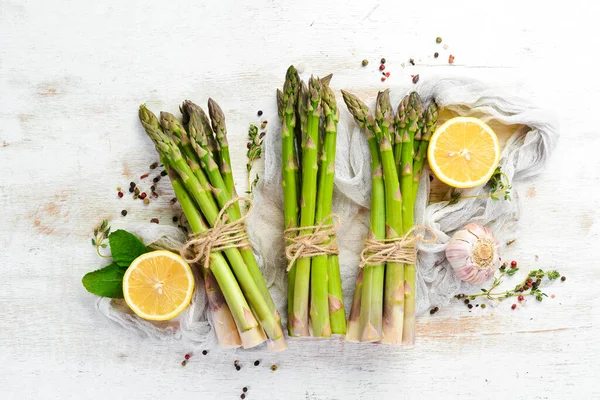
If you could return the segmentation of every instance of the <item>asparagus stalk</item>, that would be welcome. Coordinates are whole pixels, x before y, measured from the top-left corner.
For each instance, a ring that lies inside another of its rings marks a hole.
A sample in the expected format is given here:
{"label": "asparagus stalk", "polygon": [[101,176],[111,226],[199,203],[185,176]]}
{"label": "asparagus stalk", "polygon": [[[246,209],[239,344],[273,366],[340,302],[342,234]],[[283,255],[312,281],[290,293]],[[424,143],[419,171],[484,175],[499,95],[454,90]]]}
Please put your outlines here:
{"label": "asparagus stalk", "polygon": [[[145,124],[146,131],[155,144],[156,148],[175,170],[180,177],[185,187],[196,202],[210,226],[214,225],[219,212],[208,189],[199,182],[192,170],[197,166],[190,160],[185,160],[178,146],[166,135],[159,129],[150,129],[150,124]],[[248,269],[237,248],[231,248],[224,251],[247,299],[256,313],[266,333],[271,340],[283,340],[283,334],[280,326]],[[147,109],[143,114],[140,109],[140,118],[151,114]],[[281,348],[286,347],[282,341]]]}
{"label": "asparagus stalk", "polygon": [[229,149],[228,143],[226,135],[227,133],[224,114],[218,104],[214,100],[209,98],[208,103],[209,111],[212,127],[215,133],[216,139],[220,152],[221,162],[220,169],[227,187],[230,193],[233,197],[237,197],[232,173]]}
{"label": "asparagus stalk", "polygon": [[[415,133],[419,130],[418,123],[419,114],[422,107],[422,103],[419,95],[415,92],[410,93],[410,102],[408,112],[408,127],[403,138],[402,165],[402,174],[400,182],[401,186],[402,194],[405,200],[402,209],[402,231],[405,235],[413,227],[414,221],[414,207],[415,197],[413,194],[413,165],[414,141]],[[405,277],[404,292],[406,310],[404,318],[405,320],[405,328],[402,337],[402,343],[407,344],[413,344],[415,333],[415,293],[416,273],[414,264],[406,264],[404,273]]]}
{"label": "asparagus stalk", "polygon": [[[318,173],[317,206],[315,218],[316,225],[323,222],[324,218],[331,214],[334,179],[336,142],[338,111],[333,91],[328,86],[322,85],[322,106],[325,119],[325,133],[322,153]],[[332,331],[330,319],[329,285],[328,270],[330,265],[328,260],[335,256],[321,255],[313,258],[311,269],[311,304],[310,313],[313,335],[317,337],[327,337],[331,335]],[[331,305],[334,312],[337,312],[335,322],[340,324],[340,308],[342,311],[342,324],[345,325],[345,315],[342,307],[342,298],[331,295],[332,299]],[[331,286],[334,287],[337,295],[341,292],[341,282],[331,282]],[[345,330],[344,326],[336,326],[337,330]]]}
{"label": "asparagus stalk", "polygon": [[401,158],[402,152],[402,147],[403,137],[407,127],[407,111],[409,103],[410,96],[406,95],[399,104],[398,109],[395,120],[396,124],[395,134],[394,141],[394,156],[396,163],[398,176],[400,177],[402,172]]}
{"label": "asparagus stalk", "polygon": [[[384,278],[385,268],[384,264],[364,266],[360,273],[360,293],[355,292],[351,315],[348,324],[347,340],[376,341],[381,339],[382,325]],[[378,141],[375,132],[380,133],[380,127],[374,124],[372,116],[367,106],[355,96],[342,90],[343,98],[350,112],[359,126],[364,130],[368,141],[371,158],[372,181],[370,226],[369,237],[378,240],[385,239],[385,193]],[[355,304],[359,301],[360,307],[355,309]]]}
{"label": "asparagus stalk", "polygon": [[350,313],[348,320],[346,336],[346,340],[352,342],[356,342],[360,341],[361,334],[360,329],[360,324],[361,304],[363,281],[364,268],[360,268],[356,279],[353,300]]}
{"label": "asparagus stalk", "polygon": [[435,101],[432,101],[428,107],[425,115],[424,132],[420,143],[418,152],[415,155],[413,169],[413,195],[416,197],[422,172],[425,162],[430,139],[436,129],[439,110]]}
{"label": "asparagus stalk", "polygon": [[[397,239],[401,234],[403,217],[401,213],[403,200],[399,185],[399,181],[391,143],[389,128],[394,118],[389,97],[389,91],[387,90],[378,94],[376,106],[376,116],[378,124],[381,128],[380,149],[384,178],[386,211],[386,239]],[[404,313],[404,268],[402,264],[390,262],[386,266],[384,305],[384,319],[382,339],[383,343],[392,344],[401,343]],[[402,149],[404,153],[406,144],[404,141]],[[409,146],[408,151],[413,149]]]}
{"label": "asparagus stalk", "polygon": [[[296,228],[298,223],[298,168],[295,141],[295,130],[297,122],[296,115],[296,109],[298,101],[299,79],[296,69],[291,65],[287,71],[284,86],[284,90],[278,98],[278,102],[282,121],[282,170],[283,177],[282,182],[284,197],[284,223],[285,229]],[[293,307],[296,266],[292,265],[288,272],[288,334],[294,335],[293,324]]]}
{"label": "asparagus stalk", "polygon": [[[321,113],[321,82],[316,78],[311,77],[309,84],[306,107],[307,114],[306,131],[306,137],[303,143],[302,168],[302,187],[300,211],[300,227],[313,226],[315,221],[317,175],[318,170],[317,157],[317,152],[319,140],[319,124]],[[309,336],[308,321],[309,293],[310,286],[311,258],[302,258],[297,260],[295,281],[293,311],[293,336]],[[299,234],[310,234],[312,230],[301,230]]]}
{"label": "asparagus stalk", "polygon": [[[238,322],[232,313],[227,302],[242,301],[245,306],[245,311],[239,314],[245,318],[250,311],[238,285],[221,253],[211,254],[212,260],[210,268],[200,267],[201,272],[204,282],[216,336],[221,347],[228,348],[242,346],[242,341],[237,327],[243,325],[243,321]],[[206,231],[208,227],[193,202],[180,179],[172,168],[168,167],[170,179],[176,195],[192,231],[196,233]],[[240,330],[244,339],[243,343],[245,348],[253,347],[267,340],[255,319],[255,326],[251,329],[246,331]],[[228,277],[236,289],[233,295],[229,294],[226,296],[220,287],[212,270],[220,267],[229,271]]]}

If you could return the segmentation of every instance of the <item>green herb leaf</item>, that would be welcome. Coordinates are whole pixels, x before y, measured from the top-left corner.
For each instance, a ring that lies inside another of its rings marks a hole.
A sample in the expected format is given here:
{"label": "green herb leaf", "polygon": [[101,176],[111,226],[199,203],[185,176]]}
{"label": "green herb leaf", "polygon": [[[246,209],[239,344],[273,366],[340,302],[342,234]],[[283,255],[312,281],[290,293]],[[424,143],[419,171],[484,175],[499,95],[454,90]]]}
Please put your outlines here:
{"label": "green herb leaf", "polygon": [[128,267],[134,259],[143,254],[149,252],[146,246],[134,235],[124,230],[118,230],[109,235],[109,242],[113,261],[121,267]]}
{"label": "green herb leaf", "polygon": [[91,293],[100,296],[114,298],[123,298],[122,281],[126,270],[115,263],[113,263],[105,267],[87,274],[83,277],[82,282],[83,286]]}

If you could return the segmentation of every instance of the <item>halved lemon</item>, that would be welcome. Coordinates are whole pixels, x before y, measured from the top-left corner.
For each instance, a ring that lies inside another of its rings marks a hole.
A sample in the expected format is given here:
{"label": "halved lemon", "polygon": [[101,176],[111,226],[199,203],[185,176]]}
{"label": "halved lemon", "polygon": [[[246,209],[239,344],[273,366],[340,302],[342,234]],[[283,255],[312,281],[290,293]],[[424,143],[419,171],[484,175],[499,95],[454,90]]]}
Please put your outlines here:
{"label": "halved lemon", "polygon": [[194,289],[195,282],[191,268],[180,256],[171,252],[159,250],[143,254],[134,260],[127,270],[123,278],[123,292],[126,303],[137,315],[144,319],[160,321],[172,319],[182,312],[190,303]]}
{"label": "halved lemon", "polygon": [[431,138],[428,150],[428,158],[431,169],[442,182],[457,188],[470,188],[485,184],[493,174],[500,160],[500,148],[497,136],[489,126],[479,119],[470,117],[457,117],[449,120],[439,127]]}

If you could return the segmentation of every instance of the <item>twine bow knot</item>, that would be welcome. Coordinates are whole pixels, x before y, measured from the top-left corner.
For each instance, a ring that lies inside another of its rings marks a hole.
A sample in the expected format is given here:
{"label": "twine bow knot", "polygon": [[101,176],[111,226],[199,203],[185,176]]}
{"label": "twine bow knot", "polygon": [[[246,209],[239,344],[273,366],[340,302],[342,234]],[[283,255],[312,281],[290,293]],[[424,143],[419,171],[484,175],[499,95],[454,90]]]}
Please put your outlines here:
{"label": "twine bow knot", "polygon": [[317,225],[301,227],[289,228],[284,231],[284,236],[287,243],[285,251],[286,258],[289,260],[287,270],[288,272],[298,259],[313,257],[321,255],[338,255],[339,251],[336,238],[335,237],[336,231],[340,224],[340,218],[335,214],[331,214],[326,217]]}

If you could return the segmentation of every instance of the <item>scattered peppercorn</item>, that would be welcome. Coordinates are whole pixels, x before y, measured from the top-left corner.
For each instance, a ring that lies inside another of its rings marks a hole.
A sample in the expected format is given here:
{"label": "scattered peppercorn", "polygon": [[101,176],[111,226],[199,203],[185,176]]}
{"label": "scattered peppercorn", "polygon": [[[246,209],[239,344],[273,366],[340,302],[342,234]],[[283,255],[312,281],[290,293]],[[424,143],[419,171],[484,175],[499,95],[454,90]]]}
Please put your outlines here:
{"label": "scattered peppercorn", "polygon": [[552,298],[554,299],[556,297],[555,294],[552,294],[551,297]]}
{"label": "scattered peppercorn", "polygon": [[123,197],[123,192],[119,191],[118,193],[118,197],[121,198]]}
{"label": "scattered peppercorn", "polygon": [[487,308],[486,307],[486,304],[482,304],[481,307],[483,309]]}
{"label": "scattered peppercorn", "polygon": [[248,391],[248,388],[247,387],[243,387],[242,391],[244,392],[244,393]]}
{"label": "scattered peppercorn", "polygon": [[154,198],[158,198],[158,193],[156,192],[152,192],[152,197]]}
{"label": "scattered peppercorn", "polygon": [[144,192],[143,191],[140,195],[141,200],[142,199],[145,199],[147,196],[148,195]]}
{"label": "scattered peppercorn", "polygon": [[135,182],[130,182],[130,187],[135,187],[136,186]]}
{"label": "scattered peppercorn", "polygon": [[511,309],[514,310],[518,307],[517,306],[516,304],[512,304]]}
{"label": "scattered peppercorn", "polygon": [[238,365],[235,367],[237,371],[240,371],[241,369],[242,368]]}
{"label": "scattered peppercorn", "polygon": [[431,315],[435,314],[435,309],[431,309],[430,312]]}
{"label": "scattered peppercorn", "polygon": [[208,351],[207,350],[203,350],[202,353],[202,355],[207,355],[208,353]]}
{"label": "scattered peppercorn", "polygon": [[121,191],[122,189],[120,186],[116,188],[117,191]]}
{"label": "scattered peppercorn", "polygon": [[413,57],[412,59],[411,57],[409,61],[410,63],[410,64],[414,66],[415,64]]}
{"label": "scattered peppercorn", "polygon": [[262,131],[259,135],[259,139],[263,139],[266,134],[267,133],[263,131],[263,133]]}
{"label": "scattered peppercorn", "polygon": [[437,52],[434,53],[434,58],[438,58],[439,57],[439,53]]}
{"label": "scattered peppercorn", "polygon": [[254,366],[257,366],[261,363],[259,362],[261,361],[257,360],[255,361],[254,362]]}
{"label": "scattered peppercorn", "polygon": [[142,174],[144,175],[140,176],[140,179],[144,179],[148,177],[149,174]]}
{"label": "scattered peppercorn", "polygon": [[385,75],[387,77],[391,76],[390,75],[390,72],[386,72]]}
{"label": "scattered peppercorn", "polygon": [[561,278],[561,282],[562,280],[563,282],[566,280],[566,276],[562,276]]}
{"label": "scattered peppercorn", "polygon": [[166,170],[162,170],[164,171],[161,171],[160,175],[162,176],[166,176],[168,174]]}
{"label": "scattered peppercorn", "polygon": [[146,205],[150,204],[150,200],[149,198],[145,198],[144,200],[144,204]]}
{"label": "scattered peppercorn", "polygon": [[159,223],[159,219],[157,218],[153,218],[149,221],[152,223],[160,224]]}
{"label": "scattered peppercorn", "polygon": [[383,82],[385,82],[386,78],[384,77],[382,77],[381,80]]}
{"label": "scattered peppercorn", "polygon": [[133,197],[134,200],[138,199],[139,195],[138,197],[138,194],[134,194]]}
{"label": "scattered peppercorn", "polygon": [[439,307],[436,306],[434,309],[436,313],[437,312],[439,311]]}
{"label": "scattered peppercorn", "polygon": [[275,365],[273,365],[270,367],[272,371],[276,371],[277,370],[277,366]]}
{"label": "scattered peppercorn", "polygon": [[383,71],[384,69],[385,71],[385,65],[383,64],[381,64],[379,68],[379,70]]}
{"label": "scattered peppercorn", "polygon": [[436,39],[436,43],[438,43],[438,44],[442,42],[442,38],[441,37],[437,37]]}
{"label": "scattered peppercorn", "polygon": [[182,366],[186,366],[187,362],[186,360],[183,360],[181,364]]}
{"label": "scattered peppercorn", "polygon": [[453,64],[454,62],[455,57],[453,55],[449,55],[449,59],[448,60],[449,64]]}
{"label": "scattered peppercorn", "polygon": [[129,190],[130,193],[133,193],[134,191],[134,187],[130,187]]}
{"label": "scattered peppercorn", "polygon": [[126,216],[127,214],[127,210],[122,210],[121,213],[122,216]]}
{"label": "scattered peppercorn", "polygon": [[240,396],[241,399],[245,399],[246,396],[243,392]]}
{"label": "scattered peppercorn", "polygon": [[137,195],[141,194],[140,193],[140,189],[137,187],[134,188],[134,193]]}
{"label": "scattered peppercorn", "polygon": [[465,299],[464,302],[465,304],[469,304],[470,303],[469,299]]}
{"label": "scattered peppercorn", "polygon": [[524,300],[524,296],[523,295],[519,295],[518,297],[518,301],[523,301]]}
{"label": "scattered peppercorn", "polygon": [[419,80],[419,75],[417,74],[418,75],[414,75],[412,80],[413,84],[416,84]]}
{"label": "scattered peppercorn", "polygon": [[368,65],[369,63],[367,59],[363,59],[362,62],[362,66],[364,67]]}
{"label": "scattered peppercorn", "polygon": [[267,121],[263,121],[260,126],[261,127],[259,128],[264,130],[265,129],[267,125]]}
{"label": "scattered peppercorn", "polygon": [[382,63],[380,64],[385,64],[386,63],[386,59],[385,58],[381,58],[380,62]]}
{"label": "scattered peppercorn", "polygon": [[155,191],[156,190],[156,186],[154,185],[153,184],[150,188],[151,191]]}
{"label": "scattered peppercorn", "polygon": [[155,162],[150,165],[150,169],[154,169],[158,167],[158,162]]}
{"label": "scattered peppercorn", "polygon": [[178,221],[178,217],[177,216],[173,216],[172,221],[173,219],[174,224],[175,223]]}
{"label": "scattered peppercorn", "polygon": [[156,176],[158,177],[153,178],[153,182],[156,183],[158,183],[160,180],[160,176]]}
{"label": "scattered peppercorn", "polygon": [[189,360],[191,356],[189,353],[187,354],[185,354],[184,358],[187,360]]}
{"label": "scattered peppercorn", "polygon": [[513,260],[512,262],[511,260],[511,268],[516,268],[517,266],[517,262]]}
{"label": "scattered peppercorn", "polygon": [[239,364],[239,360],[235,360],[234,362],[234,366],[238,366]]}
{"label": "scattered peppercorn", "polygon": [[468,304],[468,308],[471,309],[473,308],[473,305],[472,304]]}
{"label": "scattered peppercorn", "polygon": [[171,199],[170,202],[171,204],[175,204],[177,202],[177,198],[175,197]]}
{"label": "scattered peppercorn", "polygon": [[259,117],[263,115],[263,111],[261,110],[260,109],[257,113],[257,114]]}

